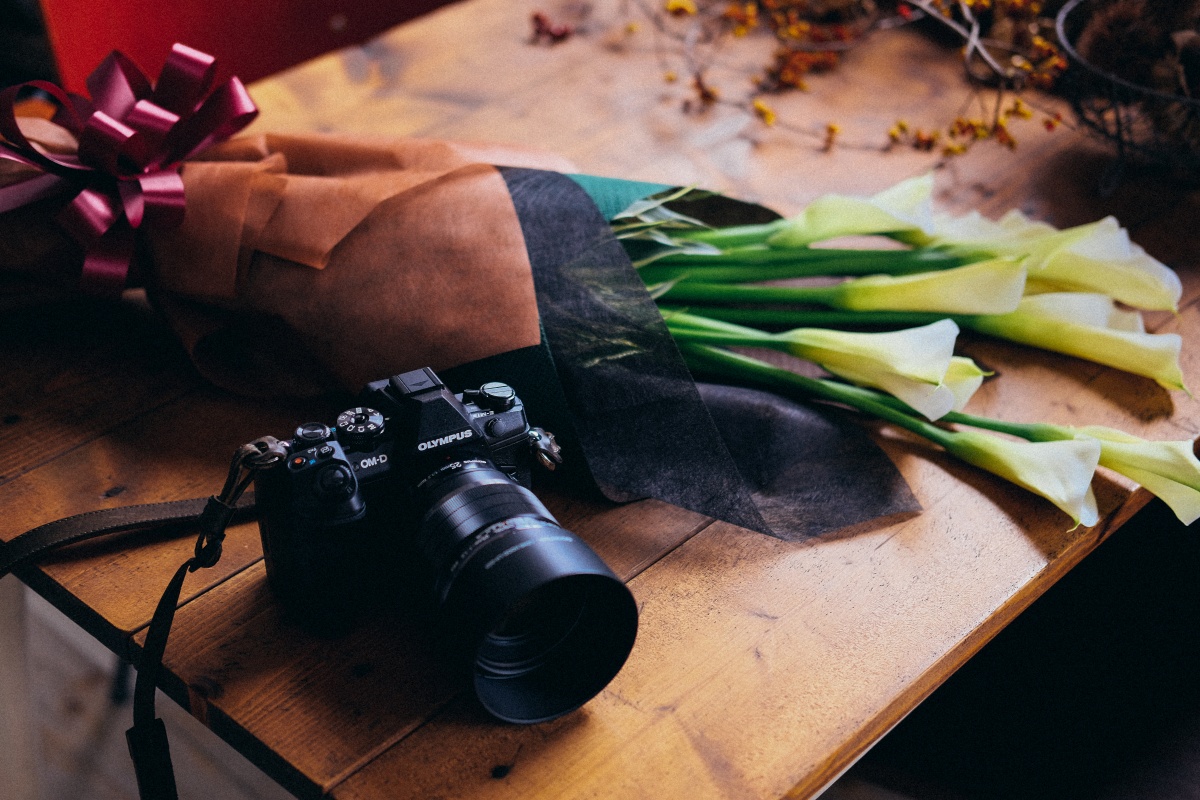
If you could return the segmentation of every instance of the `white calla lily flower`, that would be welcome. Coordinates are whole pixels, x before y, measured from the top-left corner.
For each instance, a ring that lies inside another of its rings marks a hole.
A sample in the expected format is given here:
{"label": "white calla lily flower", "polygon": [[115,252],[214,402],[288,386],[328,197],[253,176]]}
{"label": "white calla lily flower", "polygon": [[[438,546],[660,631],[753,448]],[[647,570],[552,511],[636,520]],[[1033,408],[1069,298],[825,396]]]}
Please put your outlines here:
{"label": "white calla lily flower", "polygon": [[1058,291],[1101,292],[1131,306],[1144,309],[1176,311],[1183,290],[1178,275],[1130,240],[1128,232],[1111,216],[1092,223],[1059,230],[1047,224],[1031,220],[1014,208],[998,221],[987,220],[976,211],[961,217],[934,216],[931,235],[910,237],[926,244],[946,246],[959,250],[1022,258],[1032,285]]}
{"label": "white calla lily flower", "polygon": [[1165,502],[1185,525],[1190,524],[1200,517],[1200,462],[1195,455],[1193,441],[1148,441],[1115,429],[1099,426],[1088,426],[1072,429],[1078,435],[1098,440],[1101,448],[1100,464],[1136,482]]}
{"label": "white calla lily flower", "polygon": [[1081,358],[1150,378],[1165,388],[1187,391],[1179,363],[1182,340],[1177,334],[1145,334],[1139,315],[1120,310],[1104,295],[1072,293],[1050,293],[1025,297],[1015,312],[1003,315],[974,317],[967,323],[972,329],[1012,341]]}
{"label": "white calla lily flower", "polygon": [[951,363],[958,326],[948,319],[917,328],[885,333],[863,333],[811,328],[800,328],[774,335],[775,339],[786,343],[788,350],[799,357],[812,361],[833,374],[858,385],[880,389],[891,394],[930,419],[937,419],[954,409],[957,399],[954,391],[943,383]]}
{"label": "white calla lily flower", "polygon": [[962,430],[953,432],[942,445],[955,456],[1023,487],[1047,499],[1070,516],[1077,525],[1093,526],[1098,522],[1099,516],[1096,501],[1090,484],[1101,455],[1101,444],[1093,438],[1043,442],[1033,442],[1005,439],[978,431]]}
{"label": "white calla lily flower", "polygon": [[798,247],[844,236],[907,233],[928,234],[932,229],[933,220],[932,205],[933,176],[929,174],[903,181],[869,198],[863,198],[832,194],[820,197],[813,201],[797,216],[779,223],[778,228],[767,240],[768,247]]}
{"label": "white calla lily flower", "polygon": [[887,333],[866,333],[814,328],[799,328],[774,334],[685,312],[669,312],[664,318],[673,336],[679,341],[728,346],[762,347],[783,350],[820,366],[827,371],[857,385],[881,390],[892,395],[931,420],[940,418],[955,408],[960,392],[969,395],[970,376],[959,378],[956,371],[953,386],[946,384],[946,376],[954,360],[953,350],[959,327],[948,318],[920,327]]}
{"label": "white calla lily flower", "polygon": [[836,307],[857,311],[890,310],[957,314],[1003,314],[1017,310],[1025,289],[1026,271],[1019,261],[1007,258],[998,258],[951,269],[900,276],[876,275],[844,282],[838,288]]}
{"label": "white calla lily flower", "polygon": [[970,399],[982,384],[984,378],[992,374],[983,370],[970,358],[955,355],[951,360],[942,383],[953,393],[955,399],[953,407],[953,411],[962,411]]}

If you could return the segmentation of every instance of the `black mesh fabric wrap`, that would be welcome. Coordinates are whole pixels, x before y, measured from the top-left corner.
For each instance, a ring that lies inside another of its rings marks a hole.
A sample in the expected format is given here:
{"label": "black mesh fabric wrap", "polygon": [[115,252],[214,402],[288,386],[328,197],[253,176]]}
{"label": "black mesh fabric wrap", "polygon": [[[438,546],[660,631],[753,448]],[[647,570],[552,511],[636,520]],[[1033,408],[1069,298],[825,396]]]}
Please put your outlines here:
{"label": "black mesh fabric wrap", "polygon": [[521,225],[532,268],[543,335],[542,345],[508,353],[442,373],[448,385],[462,387],[497,378],[511,383],[525,402],[531,423],[554,431],[562,441],[568,461],[584,461],[594,483],[608,500],[623,502],[652,497],[753,530],[792,541],[888,515],[920,508],[891,462],[858,427],[771,394],[732,387],[697,387],[647,290],[600,212],[580,185],[558,173],[502,167]]}

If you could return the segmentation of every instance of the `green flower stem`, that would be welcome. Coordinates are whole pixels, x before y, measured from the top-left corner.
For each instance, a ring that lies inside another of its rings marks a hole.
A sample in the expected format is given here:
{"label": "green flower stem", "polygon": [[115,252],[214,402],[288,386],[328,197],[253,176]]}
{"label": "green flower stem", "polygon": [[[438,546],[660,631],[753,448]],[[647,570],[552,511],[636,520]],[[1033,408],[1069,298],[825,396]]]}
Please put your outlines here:
{"label": "green flower stem", "polygon": [[[1075,438],[1074,432],[1057,425],[1045,423],[1028,423],[1012,422],[974,415],[962,412],[950,411],[940,418],[939,422],[956,424],[1003,433],[1034,442],[1043,442],[1069,440]],[[858,389],[863,392],[871,392],[877,401],[903,411],[910,411],[909,407],[901,401],[891,396],[865,389]]]}
{"label": "green flower stem", "polygon": [[933,424],[901,410],[904,405],[881,401],[882,394],[850,385],[810,378],[753,358],[715,347],[677,339],[680,348],[690,368],[713,372],[767,388],[780,390],[806,397],[814,397],[851,407],[910,431],[944,447],[948,445],[953,434]]}
{"label": "green flower stem", "polygon": [[678,238],[707,243],[722,248],[740,247],[765,243],[767,239],[785,226],[787,220],[781,219],[770,223],[727,227],[717,229],[689,231],[677,234]]}
{"label": "green flower stem", "polygon": [[1095,525],[1099,518],[1090,482],[1102,452],[1102,445],[1094,439],[1054,442],[1014,442],[972,430],[949,430],[913,416],[869,390],[805,377],[748,357],[706,346],[681,342],[680,346],[686,360],[694,369],[711,371],[739,382],[761,385],[766,388],[848,406],[925,438],[945,449],[950,454],[1042,496],[1068,514],[1078,524]]}
{"label": "green flower stem", "polygon": [[1022,423],[1005,421],[953,411],[943,416],[942,421],[1009,434],[1033,442],[1045,442],[1075,439],[1074,433],[1059,426],[1046,423]]}
{"label": "green flower stem", "polygon": [[742,333],[734,331],[711,330],[674,325],[667,319],[668,328],[673,338],[678,342],[684,342],[709,345],[752,347],[763,347],[777,349],[785,352],[789,351],[790,343],[766,333],[758,334]]}
{"label": "green flower stem", "polygon": [[771,303],[776,304],[799,303],[815,304],[836,307],[843,290],[840,285],[833,285],[814,287],[786,287],[713,283],[685,280],[674,285],[659,297],[674,301],[709,303]]}
{"label": "green flower stem", "polygon": [[688,276],[707,282],[749,282],[804,277],[886,274],[900,275],[954,268],[985,259],[985,254],[954,253],[938,248],[925,248],[912,250],[860,250],[836,248],[759,248],[732,248],[720,254],[707,255],[683,253],[674,253],[659,257],[638,269],[646,283],[657,283]]}
{"label": "green flower stem", "polygon": [[[1076,325],[1058,319],[1019,318],[1018,314],[998,315],[961,315],[920,312],[861,312],[709,307],[689,309],[692,313],[723,321],[758,327],[811,327],[916,326],[929,324],[940,319],[951,319],[961,328],[996,338],[1086,360],[1150,378],[1165,388],[1186,391],[1178,363],[1178,337],[1173,334],[1150,335]],[[662,307],[665,313],[685,309]],[[1151,342],[1158,347],[1153,351],[1146,344]],[[1175,346],[1174,354],[1168,348],[1173,342]]]}
{"label": "green flower stem", "polygon": [[[962,327],[969,327],[973,317],[966,315],[952,315],[930,312],[852,311],[834,311],[771,309],[719,308],[706,306],[699,314],[714,319],[746,325],[795,327],[874,326],[917,326],[930,324],[949,317]],[[687,308],[659,304],[663,314],[686,312]]]}
{"label": "green flower stem", "polygon": [[[771,368],[769,373],[765,368],[758,374],[751,372],[726,372],[742,378],[756,378],[763,381],[776,380],[796,386],[809,394],[833,400],[882,417],[877,411],[881,405],[921,422],[925,421],[911,416],[917,412],[898,398],[872,389],[859,387],[825,379],[808,378],[740,355],[737,365],[732,359],[721,359],[722,365],[740,369],[747,364]],[[961,412],[949,411],[938,422],[953,423],[1007,434],[1035,442],[1057,441],[1075,438],[1073,432],[1053,424],[1011,422],[973,415]],[[722,355],[737,356],[727,351],[716,351]],[[924,430],[915,432],[925,435]]]}

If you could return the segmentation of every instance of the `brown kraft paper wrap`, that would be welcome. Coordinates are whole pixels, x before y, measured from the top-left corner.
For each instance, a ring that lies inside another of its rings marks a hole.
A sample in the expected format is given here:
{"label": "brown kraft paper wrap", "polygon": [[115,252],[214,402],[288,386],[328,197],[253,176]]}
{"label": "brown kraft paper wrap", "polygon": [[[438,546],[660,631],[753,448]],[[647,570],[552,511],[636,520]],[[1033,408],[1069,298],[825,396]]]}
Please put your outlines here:
{"label": "brown kraft paper wrap", "polygon": [[[235,139],[210,148],[182,167],[187,205],[183,225],[172,230],[149,229],[136,267],[152,299],[181,338],[200,371],[214,383],[244,394],[312,394],[338,387],[355,391],[371,379],[423,366],[440,369],[539,343],[538,312],[522,232],[503,179],[491,163],[571,172],[572,164],[557,156],[509,147],[414,139],[375,140],[333,135],[283,136],[269,134]],[[43,202],[0,217],[0,256],[8,269],[67,279],[80,257],[76,246],[52,221],[52,204]],[[69,147],[69,134],[37,119],[37,136],[61,150]],[[6,181],[17,179],[20,166],[14,164]]]}
{"label": "brown kraft paper wrap", "polygon": [[[202,371],[215,382],[243,392],[300,393],[340,386],[352,390],[382,376],[424,366],[440,369],[539,343],[538,316],[529,262],[517,217],[502,177],[488,162],[567,170],[571,164],[557,157],[505,148],[420,140],[375,143],[343,137],[264,136],[235,140],[204,152],[204,160],[184,166],[190,213],[180,230],[150,240],[156,271],[148,286]],[[305,366],[294,363],[302,353],[315,359]]]}

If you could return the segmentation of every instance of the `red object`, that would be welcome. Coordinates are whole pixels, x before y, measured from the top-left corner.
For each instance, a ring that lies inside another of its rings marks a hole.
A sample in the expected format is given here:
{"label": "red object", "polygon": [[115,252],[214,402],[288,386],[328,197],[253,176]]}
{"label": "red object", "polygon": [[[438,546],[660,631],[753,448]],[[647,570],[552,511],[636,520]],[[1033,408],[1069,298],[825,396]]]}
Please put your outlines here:
{"label": "red object", "polygon": [[144,72],[153,73],[163,64],[174,42],[183,42],[216,57],[224,79],[235,74],[248,83],[328,51],[364,41],[394,25],[445,4],[448,0],[397,0],[373,3],[344,0],[186,0],[177,3],[158,0],[42,0],[42,9],[62,86],[71,91],[84,93],[86,76],[114,49],[126,53]]}

